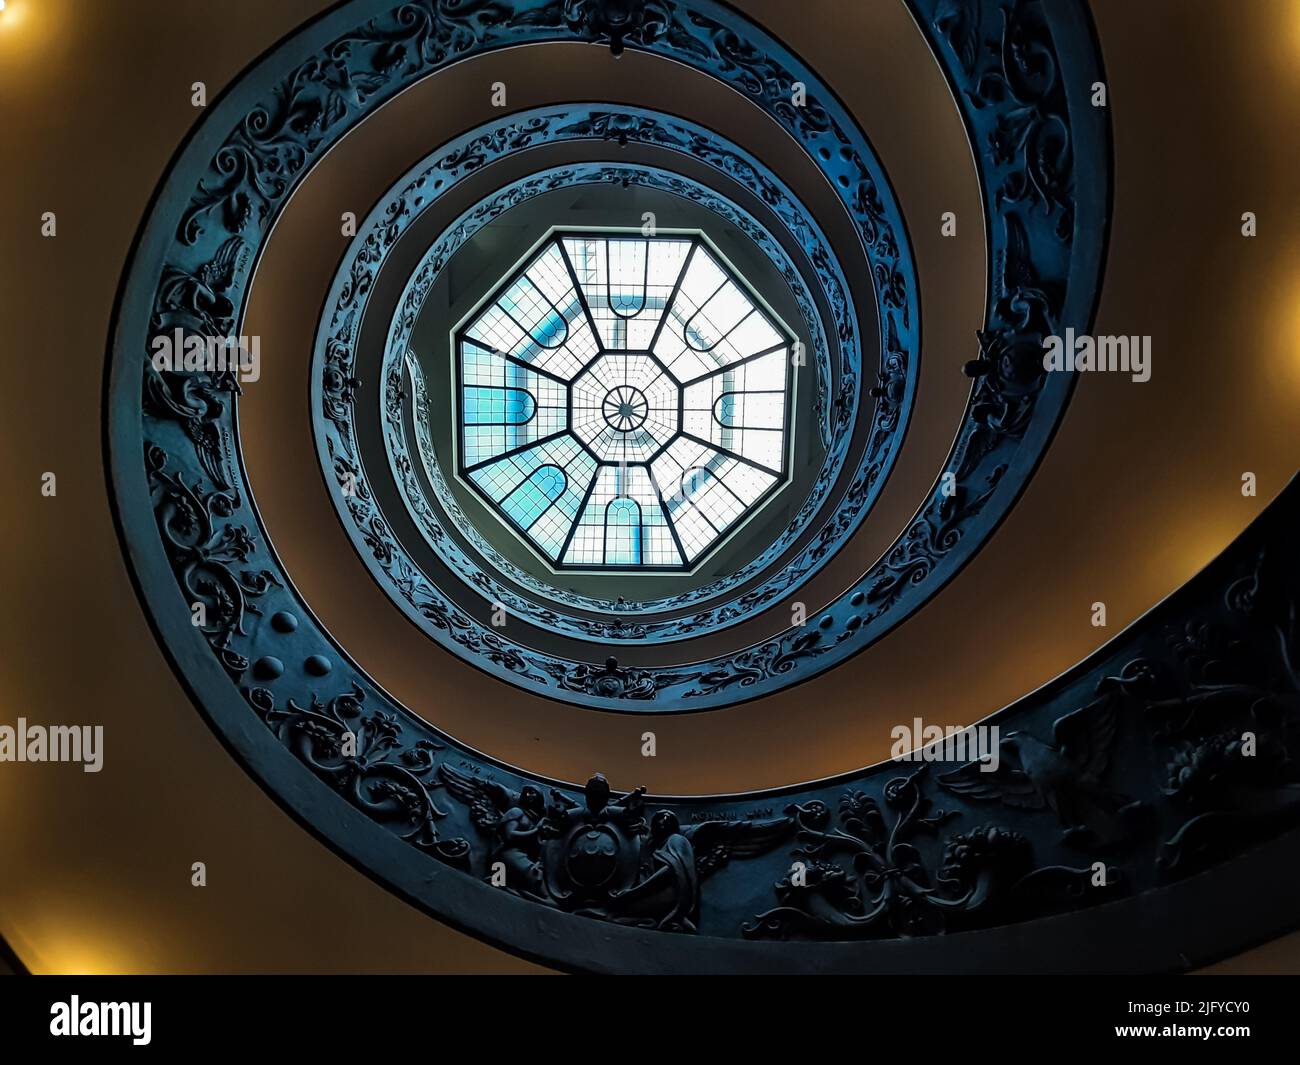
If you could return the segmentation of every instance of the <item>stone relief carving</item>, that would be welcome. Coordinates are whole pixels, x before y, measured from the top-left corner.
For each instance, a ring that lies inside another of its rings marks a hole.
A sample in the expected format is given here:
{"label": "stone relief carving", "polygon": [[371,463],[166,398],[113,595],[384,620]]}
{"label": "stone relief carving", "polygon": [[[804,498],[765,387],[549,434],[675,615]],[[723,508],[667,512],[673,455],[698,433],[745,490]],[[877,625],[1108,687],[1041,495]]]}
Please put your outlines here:
{"label": "stone relief carving", "polygon": [[840,796],[836,816],[821,799],[791,807],[800,825],[794,869],[775,886],[781,906],[756,916],[743,930],[745,936],[789,938],[798,934],[843,940],[878,935],[910,936],[942,933],[1013,899],[1101,899],[1113,891],[1120,879],[1118,870],[1109,870],[1094,890],[1089,868],[1035,867],[1031,843],[1023,835],[989,824],[947,839],[937,869],[918,846],[923,837],[934,837],[959,811],[938,809],[919,786],[929,767],[924,765],[910,773],[887,781],[880,801],[863,790],[849,789]]}
{"label": "stone relief carving", "polygon": [[165,547],[191,611],[193,622],[233,678],[239,678],[249,667],[248,659],[231,645],[236,637],[246,636],[245,615],[261,613],[257,600],[273,587],[284,587],[271,570],[246,568],[256,540],[245,526],[224,522],[238,507],[238,497],[227,488],[203,489],[200,484],[186,485],[183,473],[168,473],[166,452],[153,446],[147,455],[158,525],[165,541]]}
{"label": "stone relief carving", "polygon": [[246,698],[279,740],[322,779],[371,818],[420,849],[454,865],[465,865],[471,849],[463,838],[441,838],[437,823],[449,815],[435,803],[433,792],[442,785],[433,775],[436,752],[444,750],[444,745],[426,737],[407,739],[403,725],[393,713],[364,711],[365,692],[357,686],[324,702],[313,695],[309,706],[303,708],[291,700],[277,708],[274,695],[266,688],[245,689]]}
{"label": "stone relief carving", "polygon": [[[700,800],[649,798],[642,789],[617,795],[599,773],[579,792],[476,761],[430,729],[384,710],[366,711],[363,687],[280,706],[269,688],[245,688],[245,696],[283,745],[346,800],[424,852],[528,901],[590,919],[683,933],[778,939],[845,940],[944,934],[1092,905],[1190,874],[1300,821],[1300,771],[1293,753],[1300,726],[1300,691],[1295,672],[1300,571],[1287,546],[1300,515],[1299,482],[1218,562],[1106,651],[1002,715],[1001,765],[983,774],[977,764],[883,765],[851,777],[776,795],[765,793]],[[611,660],[595,677],[623,685],[636,677]],[[173,554],[179,566],[190,556],[183,537]],[[160,485],[202,501],[161,474]]]}
{"label": "stone relief carving", "polygon": [[498,862],[505,876],[504,886],[528,898],[588,917],[675,932],[696,933],[702,882],[732,860],[759,855],[777,846],[794,830],[794,821],[790,816],[757,820],[708,820],[684,826],[675,812],[663,808],[646,817],[643,788],[616,797],[601,773],[591,777],[578,801],[553,788],[546,800],[539,788],[527,784],[517,792],[443,764],[439,771],[450,793],[473,809],[476,826],[492,837],[488,869]]}
{"label": "stone relief carving", "polygon": [[[1165,758],[1161,793],[1174,820],[1157,858],[1157,868],[1166,876],[1178,876],[1199,870],[1279,826],[1292,823],[1300,809],[1300,679],[1296,667],[1300,638],[1297,620],[1300,592],[1295,563],[1283,540],[1271,539],[1246,558],[1246,570],[1222,592],[1222,618],[1204,610],[1167,632],[1165,655],[1131,659],[1118,674],[1103,678],[1098,687],[1118,693],[1142,711]],[[1292,497],[1273,505],[1294,513]],[[1295,483],[1286,492],[1294,498]]]}
{"label": "stone relief carving", "polygon": [[998,770],[985,773],[985,767],[973,762],[940,778],[940,785],[955,793],[984,801],[996,801],[1023,809],[1051,808],[1065,828],[1065,841],[1085,839],[1102,844],[1122,841],[1131,834],[1130,820],[1143,805],[1111,791],[1104,782],[1118,730],[1119,702],[1108,692],[1089,705],[1057,719],[1052,725],[1053,741],[1047,741],[1027,732],[1012,731],[1002,736]]}

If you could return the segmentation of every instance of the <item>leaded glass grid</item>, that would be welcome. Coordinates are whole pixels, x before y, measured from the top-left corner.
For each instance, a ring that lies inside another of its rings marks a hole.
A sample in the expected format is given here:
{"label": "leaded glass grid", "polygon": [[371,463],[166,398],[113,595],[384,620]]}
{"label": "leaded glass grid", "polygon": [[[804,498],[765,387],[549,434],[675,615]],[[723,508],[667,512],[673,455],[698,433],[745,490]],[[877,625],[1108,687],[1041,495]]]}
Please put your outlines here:
{"label": "leaded glass grid", "polygon": [[791,338],[737,274],[699,236],[603,232],[554,234],[499,285],[457,334],[459,472],[503,520],[558,569],[688,569],[737,529],[787,480],[792,385]]}

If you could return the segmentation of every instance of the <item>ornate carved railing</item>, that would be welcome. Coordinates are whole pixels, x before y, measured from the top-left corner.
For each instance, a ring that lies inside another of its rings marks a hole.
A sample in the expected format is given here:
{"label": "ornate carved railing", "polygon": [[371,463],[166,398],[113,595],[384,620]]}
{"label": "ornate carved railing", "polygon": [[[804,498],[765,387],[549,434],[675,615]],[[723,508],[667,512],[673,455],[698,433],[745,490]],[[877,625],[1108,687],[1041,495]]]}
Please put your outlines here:
{"label": "ornate carved railing", "polygon": [[[948,761],[886,764],[830,781],[744,795],[684,798],[616,794],[597,776],[583,790],[494,763],[397,706],[321,629],[278,561],[249,499],[233,414],[237,384],[231,375],[160,372],[147,359],[157,333],[228,334],[241,319],[251,267],[276,215],[302,176],[346,130],[406,86],[454,61],[513,44],[579,40],[666,55],[735,86],[807,148],[855,217],[864,247],[897,260],[876,270],[884,352],[910,381],[917,327],[899,219],[887,213],[884,176],[845,109],[800,60],[737,13],[713,1],[516,0],[506,21],[497,4],[435,0],[392,8],[361,0],[334,10],[280,45],[217,101],[172,166],[140,235],[116,315],[106,400],[111,486],[124,545],[156,631],[192,696],[235,753],[280,801],[332,845],[399,893],[454,924],[565,968],[855,969],[932,964],[976,943],[1002,942],[1001,964],[1052,967],[1047,955],[1106,915],[1112,929],[1136,926],[1167,902],[1172,915],[1207,882],[1246,895],[1253,858],[1220,864],[1253,848],[1290,848],[1297,784],[1290,757],[1297,723],[1295,489],[1293,485],[1217,563],[1095,656],[998,716],[1000,768]],[[970,403],[948,466],[958,491],[934,490],[892,549],[816,619],[726,658],[652,670],[581,658],[542,660],[536,652],[449,611],[467,657],[509,681],[592,707],[657,711],[722,706],[803,680],[861,650],[935,594],[991,534],[1032,474],[1068,400],[1070,377],[1042,372],[1042,337],[1089,323],[1097,293],[1108,211],[1109,155],[1105,115],[1086,100],[1101,71],[1091,28],[1079,4],[912,2],[952,82],[980,163],[991,250],[990,301]],[[1187,932],[1190,953],[1219,949],[1211,927]],[[808,107],[787,106],[793,82],[808,86]],[[1275,906],[1260,905],[1261,931],[1283,919]],[[1088,968],[1087,957],[1055,957],[1059,968]],[[204,604],[207,622],[193,626],[192,604]],[[900,397],[891,378],[878,398]]]}

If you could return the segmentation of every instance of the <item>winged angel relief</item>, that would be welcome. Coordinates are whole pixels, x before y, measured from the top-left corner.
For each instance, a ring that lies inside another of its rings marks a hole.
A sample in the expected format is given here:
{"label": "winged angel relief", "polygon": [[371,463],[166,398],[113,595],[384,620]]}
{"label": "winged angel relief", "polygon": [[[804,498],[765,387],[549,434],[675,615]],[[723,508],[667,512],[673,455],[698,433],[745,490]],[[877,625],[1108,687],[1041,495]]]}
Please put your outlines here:
{"label": "winged angel relief", "polygon": [[1117,844],[1132,835],[1136,815],[1144,811],[1143,805],[1110,788],[1105,782],[1118,727],[1118,703],[1109,693],[1083,707],[1055,720],[1051,743],[1025,732],[1011,731],[1002,739],[1002,755],[997,772],[987,773],[975,762],[938,778],[942,787],[976,801],[999,802],[1010,807],[1031,810],[1052,809],[1064,827],[1064,842],[1085,846]]}
{"label": "winged angel relief", "polygon": [[526,785],[516,792],[495,781],[443,765],[438,770],[449,794],[468,806],[476,828],[491,840],[485,869],[488,881],[527,898],[582,915],[659,930],[694,933],[698,930],[702,882],[733,859],[757,856],[773,848],[794,832],[795,822],[791,816],[759,820],[709,820],[683,827],[676,813],[662,808],[646,820],[642,788],[616,798],[602,774],[589,779],[579,803],[553,788],[548,798],[537,786]]}

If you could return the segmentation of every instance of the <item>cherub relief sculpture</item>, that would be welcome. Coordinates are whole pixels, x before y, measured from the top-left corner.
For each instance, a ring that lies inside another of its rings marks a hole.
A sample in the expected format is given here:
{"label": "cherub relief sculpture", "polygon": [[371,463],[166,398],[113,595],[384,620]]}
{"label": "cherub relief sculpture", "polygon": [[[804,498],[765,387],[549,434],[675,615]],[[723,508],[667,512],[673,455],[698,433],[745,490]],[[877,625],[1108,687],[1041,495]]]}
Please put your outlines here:
{"label": "cherub relief sculpture", "polygon": [[660,809],[651,819],[648,838],[642,842],[640,876],[636,885],[613,896],[623,918],[635,920],[638,914],[645,914],[659,930],[697,932],[701,882],[732,859],[757,856],[776,846],[793,831],[794,821],[790,816],[754,821],[707,821],[683,828],[675,812]]}
{"label": "cherub relief sculpture", "polygon": [[536,900],[545,900],[545,888],[542,875],[540,826],[546,814],[545,800],[539,788],[527,784],[516,793],[493,781],[474,777],[443,764],[439,769],[439,775],[451,795],[471,808],[471,818],[475,826],[494,840],[488,854],[489,868],[498,863],[504,869],[506,886],[517,893]]}
{"label": "cherub relief sculpture", "polygon": [[438,771],[450,794],[471,808],[474,825],[493,840],[487,855],[488,879],[497,863],[505,870],[505,889],[582,915],[615,922],[691,934],[698,932],[702,882],[734,858],[757,857],[793,834],[795,822],[792,816],[761,820],[714,819],[683,827],[676,812],[659,809],[646,825],[642,787],[618,797],[599,773],[588,780],[580,803],[554,788],[548,802],[534,786],[514,792],[497,782],[463,773],[444,764]]}

